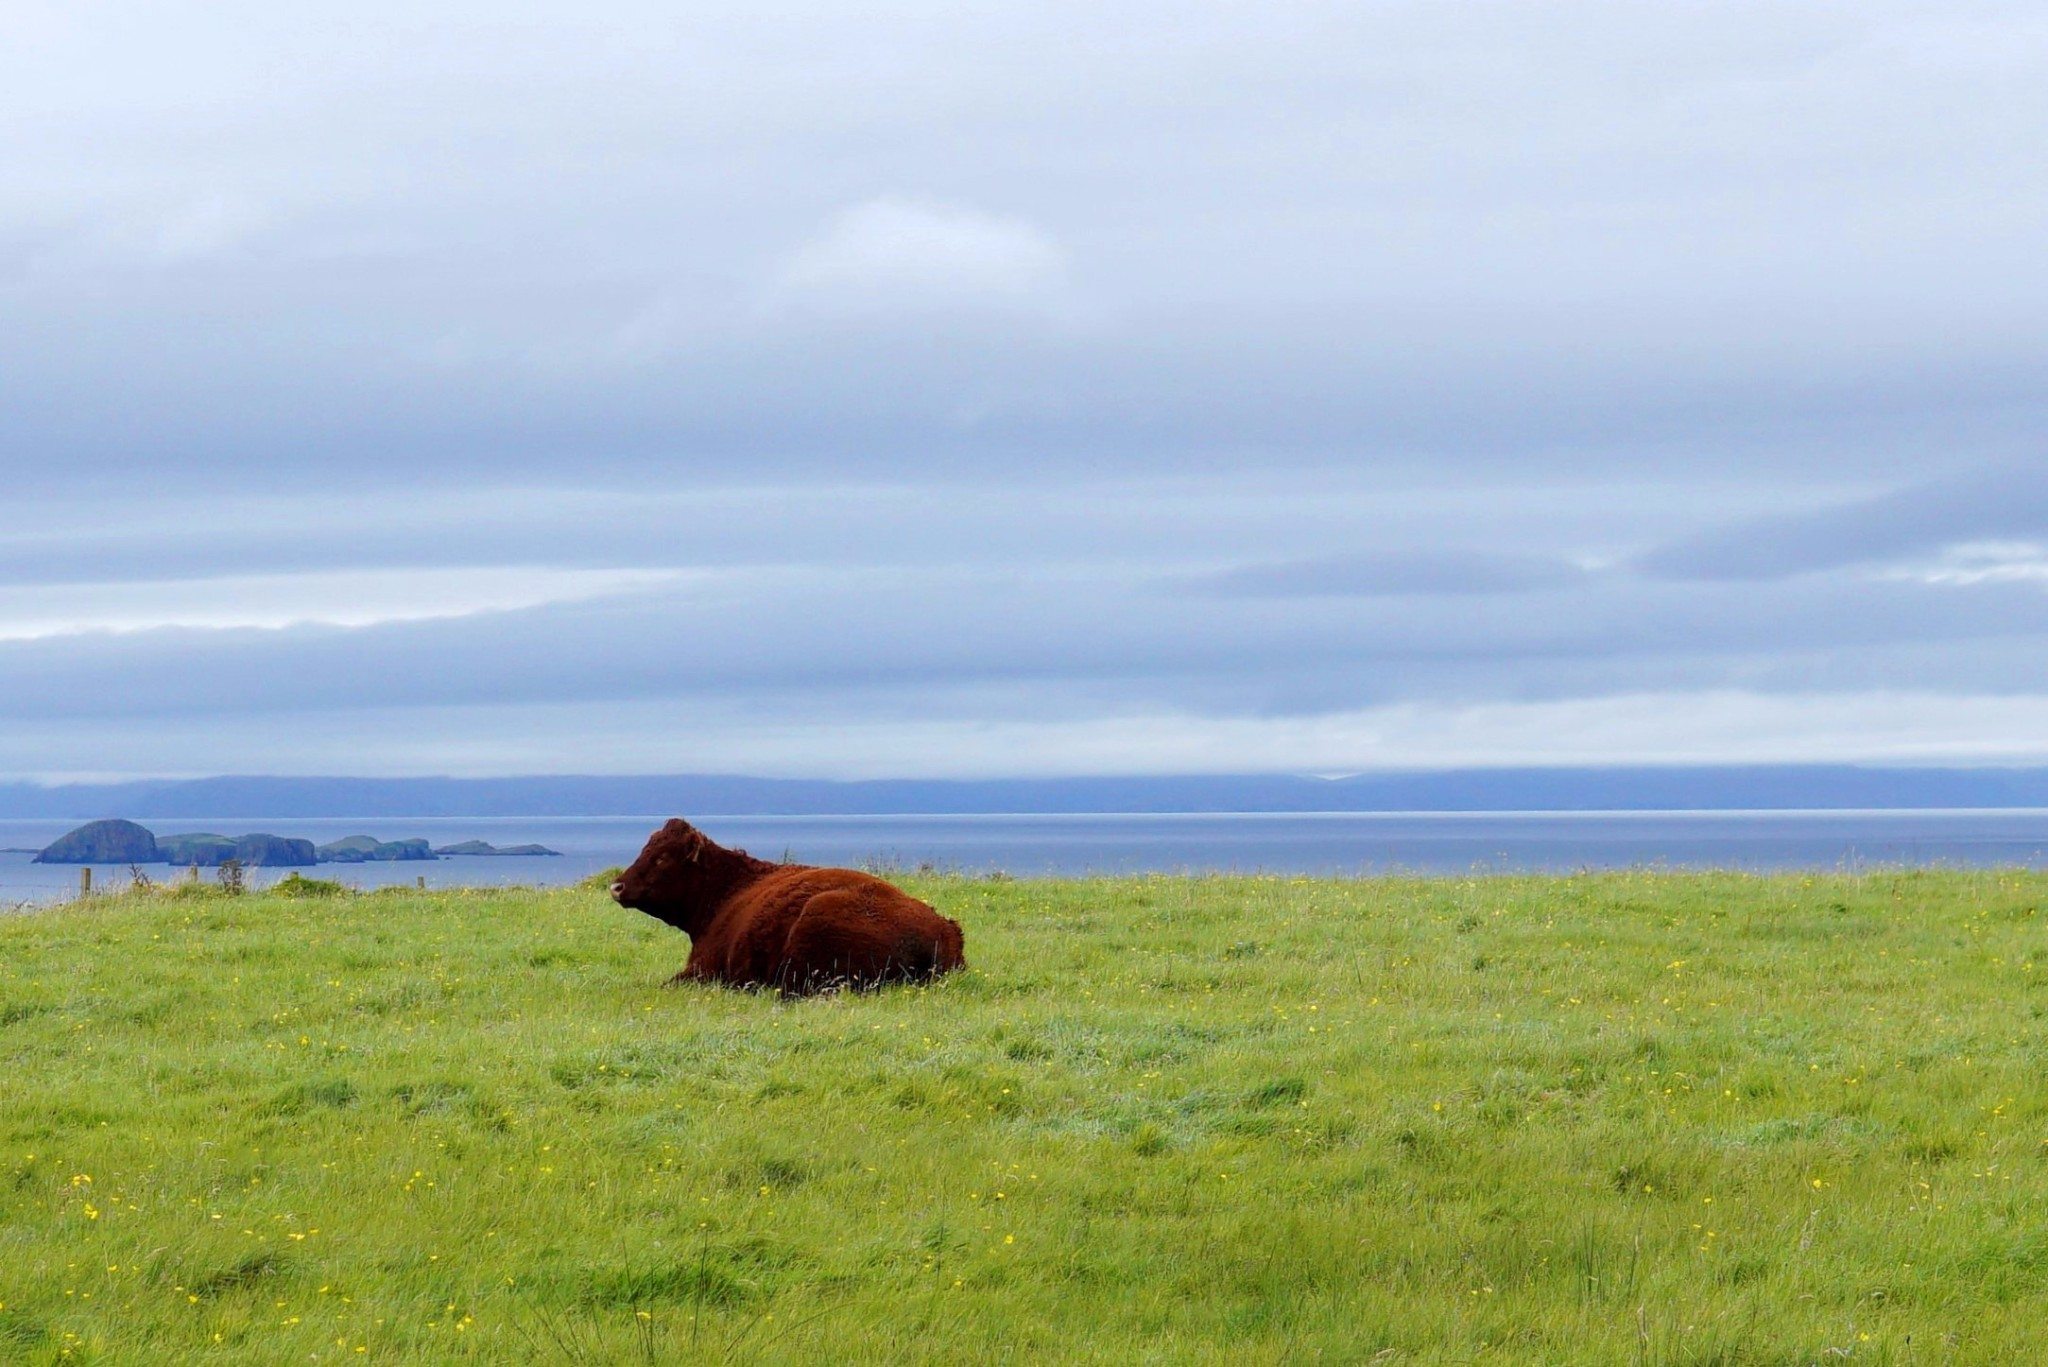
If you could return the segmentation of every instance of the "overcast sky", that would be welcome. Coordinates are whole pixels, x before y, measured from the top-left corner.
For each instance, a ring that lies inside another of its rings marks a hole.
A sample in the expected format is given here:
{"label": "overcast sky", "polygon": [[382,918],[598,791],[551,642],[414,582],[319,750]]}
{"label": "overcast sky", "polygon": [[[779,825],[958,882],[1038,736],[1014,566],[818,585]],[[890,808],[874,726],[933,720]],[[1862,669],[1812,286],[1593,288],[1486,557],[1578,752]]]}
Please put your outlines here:
{"label": "overcast sky", "polygon": [[0,35],[0,777],[716,771],[812,777],[1360,770],[1386,767],[1699,761],[2048,762],[2048,16],[2024,3],[1416,2],[849,4],[514,0],[12,0]]}

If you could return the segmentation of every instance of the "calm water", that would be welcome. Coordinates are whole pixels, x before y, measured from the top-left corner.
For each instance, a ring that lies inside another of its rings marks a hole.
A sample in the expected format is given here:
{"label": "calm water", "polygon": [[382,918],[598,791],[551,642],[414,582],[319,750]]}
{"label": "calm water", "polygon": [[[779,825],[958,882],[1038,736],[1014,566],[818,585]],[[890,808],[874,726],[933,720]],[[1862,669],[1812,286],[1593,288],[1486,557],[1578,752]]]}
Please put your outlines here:
{"label": "calm water", "polygon": [[[840,865],[936,866],[970,872],[1002,870],[1021,876],[1101,872],[1210,871],[1305,873],[1561,871],[1636,866],[1854,869],[1872,866],[2048,866],[2048,809],[1902,811],[1091,815],[703,817],[697,823],[716,838],[765,858]],[[360,832],[387,839],[424,837],[437,846],[478,838],[497,845],[539,843],[562,852],[561,858],[451,858],[431,862],[321,866],[306,873],[365,888],[424,879],[429,887],[567,883],[631,859],[661,817],[287,820],[243,817],[198,817],[146,821],[159,835],[202,829],[233,834],[257,830],[324,842]],[[0,906],[57,899],[78,887],[78,866],[32,864],[28,853],[0,853]],[[0,847],[41,848],[77,822],[0,820]],[[126,882],[126,866],[95,867],[95,885]],[[287,870],[251,870],[259,887]],[[159,864],[144,871],[157,880],[179,873]]]}

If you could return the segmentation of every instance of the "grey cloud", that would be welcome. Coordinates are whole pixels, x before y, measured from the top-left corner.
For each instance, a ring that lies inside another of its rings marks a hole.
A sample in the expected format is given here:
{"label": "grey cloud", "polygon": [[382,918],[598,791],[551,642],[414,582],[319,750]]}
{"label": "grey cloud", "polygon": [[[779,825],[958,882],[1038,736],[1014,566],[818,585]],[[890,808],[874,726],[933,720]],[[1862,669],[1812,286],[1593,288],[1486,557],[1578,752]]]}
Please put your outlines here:
{"label": "grey cloud", "polygon": [[858,565],[953,572],[1008,566],[1125,566],[1152,576],[1169,565],[1187,573],[1223,573],[1244,562],[1340,557],[1361,543],[1485,541],[1504,562],[1559,560],[1559,549],[1606,556],[1696,526],[1702,513],[1749,514],[1764,506],[1757,490],[1736,482],[1648,486],[1520,485],[1470,490],[1416,480],[1401,488],[1368,474],[1323,470],[1277,479],[1264,472],[1038,482],[1020,489],[1006,470],[968,470],[946,483],[769,482],[739,463],[721,484],[675,476],[518,488],[324,477],[257,496],[227,488],[208,498],[167,476],[161,495],[39,500],[35,522],[0,529],[0,582],[17,585],[197,578],[358,568],[530,564],[566,567],[755,567],[781,565]]}
{"label": "grey cloud", "polygon": [[919,700],[981,688],[1038,694],[1041,706],[1117,703],[1285,708],[1452,697],[1470,700],[1537,694],[1568,681],[1606,693],[1656,680],[1671,686],[1722,687],[1767,675],[1783,683],[1845,651],[1861,653],[1869,685],[1967,687],[1971,678],[1928,647],[2033,643],[2048,626],[2048,593],[2009,583],[1960,589],[1905,583],[1823,581],[1762,597],[1742,586],[1666,586],[1615,578],[1580,593],[1419,598],[1232,598],[1156,593],[1128,575],[987,574],[944,578],[879,571],[818,574],[473,617],[349,630],[162,631],[0,643],[0,709],[17,718],[100,715],[198,719],[310,708],[446,707],[661,697],[775,701],[799,714],[917,708]]}
{"label": "grey cloud", "polygon": [[1567,587],[1581,582],[1588,572],[1579,565],[1554,557],[1448,549],[1374,552],[1242,566],[1185,580],[1182,584],[1191,591],[1222,596],[1269,597],[1363,597],[1401,595],[1458,595],[1516,593]]}
{"label": "grey cloud", "polygon": [[1761,581],[1936,552],[1956,544],[2002,538],[2048,537],[2048,469],[2017,465],[1976,472],[1966,477],[1924,483],[1832,507],[1780,517],[1755,519],[1677,540],[1650,551],[1637,562],[1642,570],[1662,577]]}

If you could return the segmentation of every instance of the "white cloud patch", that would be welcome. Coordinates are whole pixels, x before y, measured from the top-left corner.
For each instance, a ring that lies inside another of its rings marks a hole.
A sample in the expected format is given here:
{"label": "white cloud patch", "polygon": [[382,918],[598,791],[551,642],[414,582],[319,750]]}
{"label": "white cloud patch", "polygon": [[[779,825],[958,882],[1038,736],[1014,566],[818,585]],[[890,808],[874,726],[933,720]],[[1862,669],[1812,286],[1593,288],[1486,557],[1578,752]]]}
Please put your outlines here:
{"label": "white cloud patch", "polygon": [[204,197],[175,207],[149,224],[143,238],[149,251],[161,260],[178,261],[217,256],[239,247],[271,224],[271,214],[263,205],[245,196],[223,194]]}
{"label": "white cloud patch", "polygon": [[310,625],[361,627],[398,622],[445,619],[590,600],[676,584],[685,571],[627,569],[571,570],[525,567],[464,567],[423,570],[364,570],[286,575],[254,575],[128,583],[60,584],[0,589],[0,641],[25,641],[91,633],[128,633],[166,628],[273,629]]}
{"label": "white cloud patch", "polygon": [[2035,542],[1986,541],[1952,546],[1938,560],[1885,571],[1880,578],[1940,586],[1967,587],[1988,584],[2032,583],[2048,584],[2048,546]]}
{"label": "white cloud patch", "polygon": [[120,207],[100,207],[70,215],[46,212],[46,220],[28,235],[27,263],[30,274],[61,279],[92,276],[107,270],[159,270],[232,260],[258,250],[280,225],[276,208],[254,197],[234,192],[211,192],[176,198],[149,198]]}
{"label": "white cloud patch", "polygon": [[807,305],[826,309],[867,312],[984,309],[1043,311],[1062,307],[1067,291],[1068,253],[1041,230],[1025,221],[929,200],[882,197],[842,212],[789,259],[769,297],[771,306]]}

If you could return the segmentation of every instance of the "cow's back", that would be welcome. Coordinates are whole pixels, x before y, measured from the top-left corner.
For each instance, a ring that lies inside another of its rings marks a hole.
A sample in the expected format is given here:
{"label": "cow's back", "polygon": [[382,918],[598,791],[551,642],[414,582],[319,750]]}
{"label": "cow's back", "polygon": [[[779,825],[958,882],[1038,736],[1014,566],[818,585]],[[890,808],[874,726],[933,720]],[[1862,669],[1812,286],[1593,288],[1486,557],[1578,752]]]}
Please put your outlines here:
{"label": "cow's back", "polygon": [[692,947],[690,975],[758,985],[815,983],[852,976],[856,980],[897,976],[921,977],[959,967],[965,962],[960,926],[883,879],[856,870],[779,865],[730,895]]}

